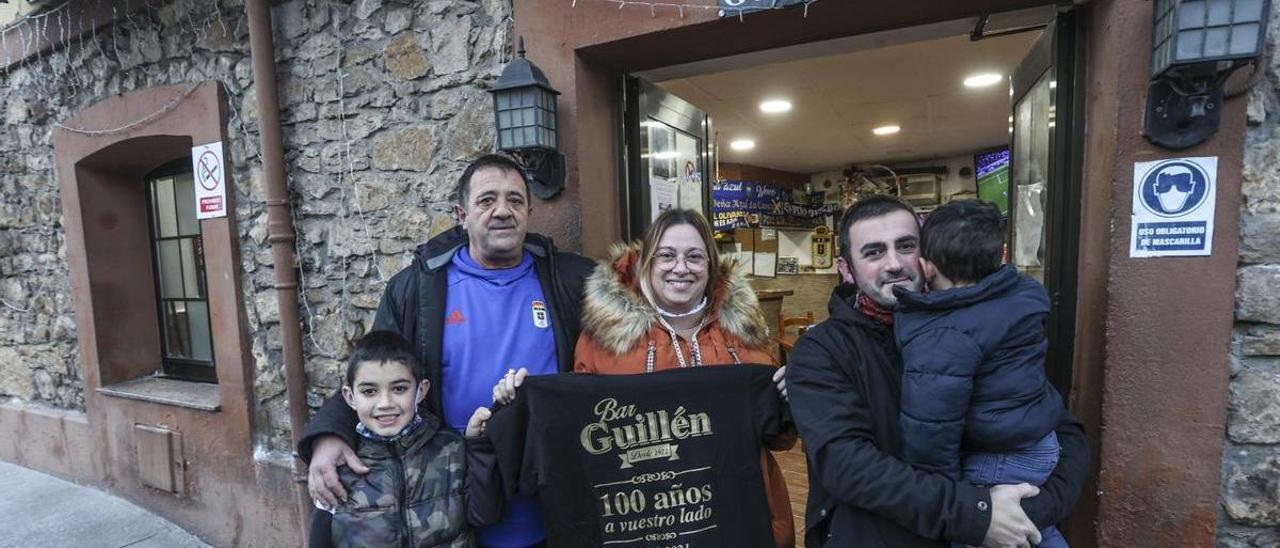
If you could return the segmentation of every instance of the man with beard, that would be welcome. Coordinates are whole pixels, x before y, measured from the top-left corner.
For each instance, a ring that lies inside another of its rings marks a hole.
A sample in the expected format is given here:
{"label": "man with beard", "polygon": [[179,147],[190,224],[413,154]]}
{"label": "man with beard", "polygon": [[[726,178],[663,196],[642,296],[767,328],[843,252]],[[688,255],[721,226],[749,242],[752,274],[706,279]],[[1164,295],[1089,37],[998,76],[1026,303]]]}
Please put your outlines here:
{"label": "man with beard", "polygon": [[[461,433],[474,409],[491,405],[492,388],[512,370],[524,368],[534,375],[572,371],[574,346],[578,337],[583,282],[595,263],[579,255],[557,252],[549,237],[526,233],[531,204],[527,181],[520,165],[502,155],[484,155],[472,162],[460,177],[454,211],[460,225],[418,247],[413,263],[392,278],[382,297],[372,329],[394,331],[411,341],[433,387],[422,406]],[[335,395],[314,415],[297,450],[309,463],[308,487],[314,499],[331,507],[346,495],[336,474],[338,465],[345,464],[359,474],[369,470],[354,454],[356,415]],[[501,522],[478,530],[477,540],[480,546],[523,547],[543,545],[545,537],[540,506],[535,500],[518,495],[508,501]]]}
{"label": "man with beard", "polygon": [[911,207],[892,196],[875,196],[853,205],[839,223],[840,257],[837,264],[843,283],[835,289],[829,303],[830,319],[807,331],[791,352],[786,381],[792,410],[808,456],[810,485],[805,534],[806,546],[911,547],[944,547],[948,542],[992,546],[1030,546],[1040,541],[1039,529],[1063,520],[1080,493],[1089,466],[1082,426],[1068,415],[1056,430],[1063,452],[1051,478],[1038,489],[1027,484],[986,487],[949,479],[944,475],[915,469],[899,460],[901,440],[899,418],[902,363],[893,336],[894,285],[918,291],[924,286],[919,268],[919,224]]}

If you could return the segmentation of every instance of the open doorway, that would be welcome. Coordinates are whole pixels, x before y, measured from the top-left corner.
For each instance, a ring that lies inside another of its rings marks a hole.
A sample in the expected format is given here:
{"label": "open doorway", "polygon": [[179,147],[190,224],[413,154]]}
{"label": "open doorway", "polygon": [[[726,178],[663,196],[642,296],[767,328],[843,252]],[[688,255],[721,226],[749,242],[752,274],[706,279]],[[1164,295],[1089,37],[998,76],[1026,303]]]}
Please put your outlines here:
{"label": "open doorway", "polygon": [[[1047,285],[1052,296],[1049,377],[1064,396],[1070,395],[1074,318],[1081,130],[1075,120],[1082,100],[1075,90],[1078,39],[1073,14],[1049,6],[810,43],[628,74],[623,84],[624,234],[636,238],[663,208],[698,207],[713,223],[722,252],[738,253],[747,265],[784,361],[788,343],[798,335],[788,320],[804,325],[825,319],[830,292],[838,283],[834,228],[842,209],[871,194],[896,194],[916,207],[922,220],[933,208],[952,200],[974,198],[995,203],[1006,216],[1008,260]],[[807,479],[802,448],[778,457],[786,474],[797,526],[802,528]]]}

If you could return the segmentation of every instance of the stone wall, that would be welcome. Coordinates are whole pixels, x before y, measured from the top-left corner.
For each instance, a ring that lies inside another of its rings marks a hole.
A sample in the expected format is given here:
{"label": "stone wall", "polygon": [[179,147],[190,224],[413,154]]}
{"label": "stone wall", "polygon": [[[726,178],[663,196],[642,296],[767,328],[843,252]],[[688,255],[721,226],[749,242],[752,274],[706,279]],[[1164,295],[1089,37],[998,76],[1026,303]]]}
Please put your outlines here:
{"label": "stone wall", "polygon": [[[351,340],[367,330],[387,279],[409,262],[415,246],[450,225],[454,182],[470,157],[493,146],[491,99],[485,88],[495,80],[510,51],[511,8],[509,0],[356,1],[296,0],[275,4],[273,11],[286,166],[296,225],[301,272],[304,349],[312,406],[337,387]],[[153,2],[130,14],[119,12],[114,22],[84,38],[18,63],[0,77],[0,211],[0,398],[75,409],[84,407],[71,294],[51,141],[54,124],[111,95],[156,86],[217,79],[226,88],[230,110],[228,140],[242,248],[244,298],[253,346],[256,433],[267,450],[288,450],[289,437],[279,333],[259,149],[256,98],[248,46],[248,27],[242,0]]]}
{"label": "stone wall", "polygon": [[1280,137],[1280,13],[1273,13],[1268,38],[1271,43],[1265,63],[1265,76],[1251,92],[1242,189],[1240,264],[1238,273],[1227,435],[1222,472],[1222,503],[1218,531],[1218,546],[1233,548],[1280,546]]}

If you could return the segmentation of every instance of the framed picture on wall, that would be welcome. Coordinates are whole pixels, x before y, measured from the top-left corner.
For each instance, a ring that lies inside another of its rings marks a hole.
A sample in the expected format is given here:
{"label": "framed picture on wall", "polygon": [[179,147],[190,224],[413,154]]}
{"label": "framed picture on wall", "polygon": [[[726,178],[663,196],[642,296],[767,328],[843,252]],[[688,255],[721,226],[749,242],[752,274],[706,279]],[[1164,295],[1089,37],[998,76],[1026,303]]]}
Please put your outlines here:
{"label": "framed picture on wall", "polygon": [[791,275],[798,274],[799,270],[799,261],[797,257],[779,257],[776,270],[777,274]]}
{"label": "framed picture on wall", "polygon": [[671,179],[675,177],[675,160],[678,154],[676,149],[675,134],[674,130],[667,125],[651,120],[648,129],[649,142],[648,157],[650,169],[650,178]]}

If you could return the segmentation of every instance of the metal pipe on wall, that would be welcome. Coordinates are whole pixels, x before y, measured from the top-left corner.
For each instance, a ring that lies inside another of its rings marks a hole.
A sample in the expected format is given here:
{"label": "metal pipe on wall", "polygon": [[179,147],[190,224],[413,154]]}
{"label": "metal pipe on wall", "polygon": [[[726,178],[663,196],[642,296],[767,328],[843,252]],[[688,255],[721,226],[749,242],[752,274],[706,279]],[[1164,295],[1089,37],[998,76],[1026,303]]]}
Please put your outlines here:
{"label": "metal pipe on wall", "polygon": [[[266,201],[268,216],[268,240],[271,244],[284,367],[292,443],[296,447],[309,417],[306,396],[307,379],[303,364],[297,276],[294,269],[296,261],[295,236],[285,175],[270,6],[268,0],[247,0],[246,7],[249,24],[251,57],[258,112],[263,167],[266,180]],[[306,543],[307,523],[312,507],[305,485],[306,473],[295,473],[295,479],[299,484],[297,492],[301,534]],[[294,464],[295,471],[305,471],[305,464],[295,457]]]}

